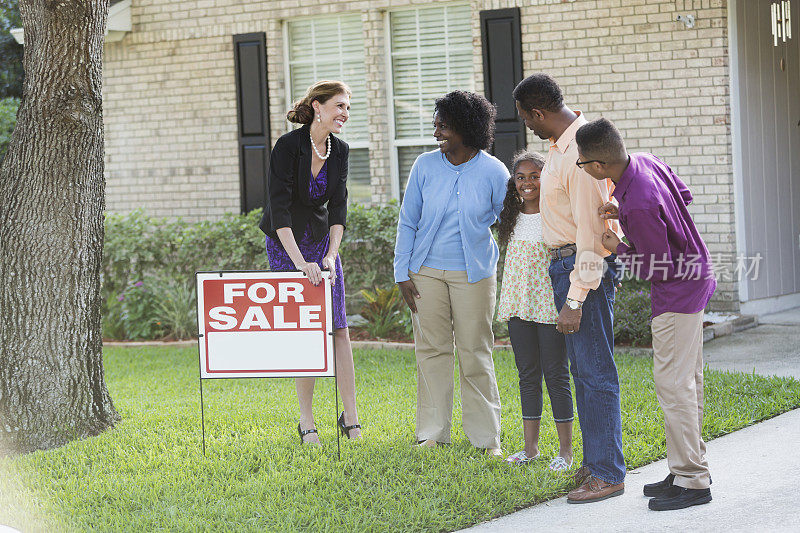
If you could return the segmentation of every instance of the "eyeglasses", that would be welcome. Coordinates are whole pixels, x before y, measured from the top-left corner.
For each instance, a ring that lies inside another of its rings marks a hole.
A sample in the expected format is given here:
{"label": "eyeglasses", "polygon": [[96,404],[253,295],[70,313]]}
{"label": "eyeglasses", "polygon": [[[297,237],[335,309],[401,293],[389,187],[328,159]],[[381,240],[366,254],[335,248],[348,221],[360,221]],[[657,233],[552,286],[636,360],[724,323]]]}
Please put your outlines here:
{"label": "eyeglasses", "polygon": [[597,160],[582,161],[578,160],[576,160],[576,164],[579,168],[583,169],[584,165],[595,162],[603,164],[607,164],[606,163],[605,161]]}

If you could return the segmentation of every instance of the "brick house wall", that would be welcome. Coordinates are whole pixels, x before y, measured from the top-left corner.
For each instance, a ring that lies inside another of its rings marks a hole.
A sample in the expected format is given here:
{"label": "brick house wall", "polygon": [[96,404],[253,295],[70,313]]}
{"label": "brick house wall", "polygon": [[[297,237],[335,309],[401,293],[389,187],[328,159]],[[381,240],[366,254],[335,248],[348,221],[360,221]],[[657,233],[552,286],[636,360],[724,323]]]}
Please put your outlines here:
{"label": "brick house wall", "polygon": [[[232,34],[264,31],[267,36],[269,107],[272,141],[288,130],[284,115],[289,104],[286,92],[282,21],[298,17],[350,12],[360,13],[364,30],[369,122],[370,160],[373,203],[391,200],[386,53],[385,12],[396,8],[430,5],[433,1],[395,0],[326,2],[318,0],[254,2],[227,0],[132,0],[132,30],[122,41],[105,45],[105,97],[107,208],[117,213],[141,207],[155,216],[180,216],[190,220],[211,219],[239,210],[239,166],[237,153],[236,108]],[[472,0],[471,4],[476,90],[483,90],[483,72],[479,15],[480,10],[521,7],[523,72],[549,71],[560,83],[568,105],[592,118],[604,115],[620,127],[631,151],[651,151],[666,161],[690,186],[696,198],[690,210],[713,255],[725,254],[722,267],[732,270],[736,250],[731,153],[727,6],[725,0],[589,0],[555,1]],[[739,309],[737,282],[722,280],[712,303],[715,310],[731,311]],[[529,134],[529,148],[546,152],[547,144]],[[695,26],[691,29],[675,19],[679,14],[695,16]]]}
{"label": "brick house wall", "polygon": [[[690,211],[720,270],[734,271],[736,248],[730,107],[727,9],[725,0],[617,0],[556,3],[522,10],[522,28],[543,28],[541,32],[522,32],[524,72],[547,71],[558,80],[569,106],[583,110],[590,119],[601,115],[613,121],[622,132],[630,151],[650,151],[666,162],[687,182],[694,196]],[[738,283],[729,278],[720,280],[712,306],[719,311],[738,311]],[[679,14],[695,16],[695,27],[690,29],[676,19]],[[529,136],[529,145],[546,151],[546,144]]]}

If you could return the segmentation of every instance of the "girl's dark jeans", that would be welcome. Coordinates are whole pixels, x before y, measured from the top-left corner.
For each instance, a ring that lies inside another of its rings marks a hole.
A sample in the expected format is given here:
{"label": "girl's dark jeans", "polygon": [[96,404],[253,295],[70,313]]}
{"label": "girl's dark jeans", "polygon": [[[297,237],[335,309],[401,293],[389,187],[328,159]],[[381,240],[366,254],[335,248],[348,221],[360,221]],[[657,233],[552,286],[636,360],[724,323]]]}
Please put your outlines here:
{"label": "girl's dark jeans", "polygon": [[556,331],[554,324],[544,324],[523,320],[517,317],[511,317],[508,322],[508,330],[519,374],[520,391],[523,420],[537,420],[541,418],[543,409],[542,382],[543,375],[546,383],[555,422],[566,422],[574,419],[573,404],[570,386],[569,370],[564,335]]}

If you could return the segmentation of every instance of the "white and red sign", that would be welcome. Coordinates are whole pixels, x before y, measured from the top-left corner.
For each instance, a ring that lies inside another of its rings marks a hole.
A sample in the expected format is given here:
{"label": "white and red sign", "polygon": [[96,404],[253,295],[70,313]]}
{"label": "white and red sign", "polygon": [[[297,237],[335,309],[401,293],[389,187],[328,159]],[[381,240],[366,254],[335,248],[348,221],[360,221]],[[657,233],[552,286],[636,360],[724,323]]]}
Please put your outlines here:
{"label": "white and red sign", "polygon": [[334,376],[331,305],[331,291],[328,272],[323,272],[324,281],[315,287],[302,273],[280,272],[207,272],[197,274],[197,295],[201,378],[276,377],[313,377]]}

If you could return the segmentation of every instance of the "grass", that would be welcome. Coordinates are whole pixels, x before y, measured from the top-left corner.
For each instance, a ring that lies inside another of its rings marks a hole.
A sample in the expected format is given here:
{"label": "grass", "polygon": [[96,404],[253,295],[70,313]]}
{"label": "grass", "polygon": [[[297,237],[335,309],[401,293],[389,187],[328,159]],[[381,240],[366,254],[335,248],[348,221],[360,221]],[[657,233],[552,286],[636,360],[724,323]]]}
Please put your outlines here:
{"label": "grass", "polygon": [[[456,421],[452,447],[415,451],[409,445],[414,437],[414,360],[411,351],[356,351],[356,363],[359,401],[366,439],[363,443],[342,442],[342,460],[336,461],[333,380],[318,381],[315,410],[324,450],[299,447],[296,433],[297,411],[293,380],[229,380],[204,382],[207,456],[202,456],[196,349],[151,347],[105,349],[106,381],[124,421],[113,431],[54,450],[0,461],[0,522],[25,531],[169,531],[230,530],[244,531],[341,530],[433,531],[458,529],[563,494],[569,487],[567,477],[549,472],[546,460],[521,468],[488,459],[470,445]],[[797,380],[706,371],[705,437],[709,439],[800,406],[800,384]],[[665,446],[661,413],[654,395],[651,359],[618,354],[622,393],[624,450],[629,470],[665,456]],[[494,355],[503,408],[503,447],[508,453],[522,448],[518,383],[512,353],[503,350]],[[554,457],[558,445],[547,399],[540,446],[545,457]],[[580,461],[580,435],[576,425],[576,462]],[[454,420],[461,420],[458,404]]]}

